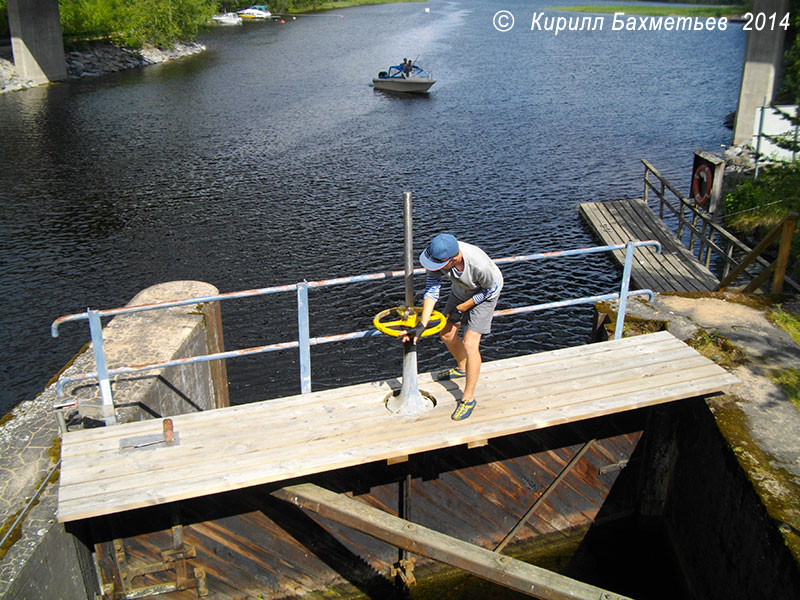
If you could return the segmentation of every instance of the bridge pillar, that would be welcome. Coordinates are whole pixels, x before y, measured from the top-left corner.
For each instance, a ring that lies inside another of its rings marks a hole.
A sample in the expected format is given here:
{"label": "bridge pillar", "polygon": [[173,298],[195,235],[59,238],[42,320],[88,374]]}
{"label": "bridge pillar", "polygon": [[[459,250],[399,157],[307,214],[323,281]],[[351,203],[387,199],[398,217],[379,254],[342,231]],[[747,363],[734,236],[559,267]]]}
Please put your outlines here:
{"label": "bridge pillar", "polygon": [[8,0],[7,9],[15,67],[21,78],[39,84],[66,79],[67,71],[59,13],[58,0]]}
{"label": "bridge pillar", "polygon": [[754,0],[751,9],[754,16],[763,13],[768,17],[774,13],[776,16],[775,27],[768,26],[759,31],[755,26],[747,34],[746,48],[734,134],[733,144],[737,145],[753,137],[757,109],[765,100],[768,106],[772,101],[783,57],[785,30],[776,25],[788,11],[788,0]]}

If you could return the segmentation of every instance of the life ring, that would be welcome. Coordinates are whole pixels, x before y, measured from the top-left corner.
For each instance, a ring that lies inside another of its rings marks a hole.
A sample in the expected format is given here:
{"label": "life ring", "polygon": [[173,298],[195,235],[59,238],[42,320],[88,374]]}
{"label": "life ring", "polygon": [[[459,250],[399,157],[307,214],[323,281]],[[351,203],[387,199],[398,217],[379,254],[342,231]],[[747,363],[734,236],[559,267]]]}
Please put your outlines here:
{"label": "life ring", "polygon": [[710,200],[712,187],[713,177],[712,171],[708,165],[704,163],[698,166],[693,176],[692,189],[692,193],[695,203],[701,207],[705,208]]}

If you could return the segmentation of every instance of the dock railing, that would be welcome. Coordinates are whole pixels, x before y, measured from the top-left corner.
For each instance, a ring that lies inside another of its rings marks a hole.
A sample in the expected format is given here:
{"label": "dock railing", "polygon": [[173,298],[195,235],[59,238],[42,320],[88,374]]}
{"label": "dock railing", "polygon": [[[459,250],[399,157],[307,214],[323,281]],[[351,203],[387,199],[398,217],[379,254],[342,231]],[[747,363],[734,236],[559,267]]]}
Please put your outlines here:
{"label": "dock railing", "polygon": [[[88,319],[96,368],[95,372],[60,377],[57,384],[57,401],[53,404],[61,430],[65,430],[61,409],[76,407],[77,400],[62,401],[66,384],[93,379],[98,379],[106,425],[116,424],[110,377],[151,370],[245,356],[295,348],[299,351],[301,393],[309,393],[311,389],[311,370],[310,347],[314,345],[362,339],[383,334],[376,329],[310,338],[309,301],[309,289],[386,279],[405,276],[405,269],[315,281],[304,281],[293,284],[141,305],[99,310],[89,309],[85,312],[61,316],[51,324],[51,335],[57,338],[61,324]],[[235,299],[247,298],[286,292],[296,292],[298,313],[298,338],[292,341],[141,365],[108,367],[104,346],[101,318],[146,311]],[[661,252],[659,241],[630,241],[625,244],[600,246],[516,256],[494,259],[495,264],[506,264],[553,258],[573,257],[622,250],[626,252],[620,291],[494,311],[497,317],[618,299],[619,304],[614,337],[618,340],[622,335],[627,300],[629,296],[646,295],[652,300],[654,292],[645,289],[629,290],[631,270],[635,248],[650,246]],[[426,270],[419,268],[413,271],[414,275],[422,274]]]}
{"label": "dock railing", "polygon": [[[759,252],[754,253],[752,249],[716,222],[715,216],[705,211],[683,195],[656,169],[645,159],[641,159],[644,166],[644,202],[649,204],[649,191],[654,192],[658,202],[658,215],[663,221],[666,208],[677,220],[676,235],[706,268],[711,268],[712,252],[716,257],[718,262],[717,267],[719,279],[729,285],[731,272],[735,272],[736,276],[749,279],[753,284],[744,289],[749,292],[762,285],[770,273],[774,273],[772,291],[777,294],[781,291],[784,281],[800,292],[800,285],[785,275],[786,260],[779,264],[768,262],[759,254],[779,236],[772,231],[767,237],[770,243],[758,245]],[[793,229],[796,215],[786,227],[783,223],[778,227]],[[750,266],[762,268],[760,272],[748,270]],[[789,233],[787,244],[791,242],[791,233]],[[784,254],[783,245],[778,254]],[[655,181],[650,180],[651,174],[655,177]],[[684,240],[688,234],[688,243]],[[788,252],[788,244],[784,251]]]}

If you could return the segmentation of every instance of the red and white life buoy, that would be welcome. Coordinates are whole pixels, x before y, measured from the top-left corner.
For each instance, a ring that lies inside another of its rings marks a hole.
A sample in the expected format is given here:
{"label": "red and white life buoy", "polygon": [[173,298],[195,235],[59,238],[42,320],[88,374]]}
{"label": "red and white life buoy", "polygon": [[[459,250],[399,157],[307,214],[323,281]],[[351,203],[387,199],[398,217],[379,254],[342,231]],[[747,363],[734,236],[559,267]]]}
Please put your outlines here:
{"label": "red and white life buoy", "polygon": [[707,164],[703,163],[698,166],[693,176],[692,187],[692,193],[695,203],[701,207],[705,208],[710,200],[713,180],[713,175],[711,169]]}

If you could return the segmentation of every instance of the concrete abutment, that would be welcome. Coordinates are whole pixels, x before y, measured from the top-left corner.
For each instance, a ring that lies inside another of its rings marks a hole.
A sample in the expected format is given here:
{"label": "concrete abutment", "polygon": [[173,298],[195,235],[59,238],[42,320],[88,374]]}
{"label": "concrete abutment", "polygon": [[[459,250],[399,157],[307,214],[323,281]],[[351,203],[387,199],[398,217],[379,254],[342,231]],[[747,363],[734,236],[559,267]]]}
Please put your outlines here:
{"label": "concrete abutment", "polygon": [[[89,550],[56,520],[58,476],[58,470],[0,551],[0,600],[77,600],[93,598],[97,581]],[[110,367],[144,364],[219,352],[224,350],[219,302],[213,302],[116,316],[104,326],[104,342]],[[0,514],[3,537],[52,468],[59,453],[59,431],[52,407],[57,398],[55,381],[35,399],[21,403],[6,416],[0,431]],[[224,361],[213,361],[111,378],[117,420],[121,423],[228,406],[227,379]],[[77,406],[69,410],[66,420],[70,427],[92,427],[102,423],[101,401],[96,379],[66,386],[64,399],[75,398]],[[179,281],[152,286],[137,294],[128,305],[135,305],[216,295],[219,291],[209,284],[195,281]],[[61,375],[73,376],[96,371],[90,343],[73,360]],[[78,321],[61,327],[84,327],[89,338],[87,322]]]}

